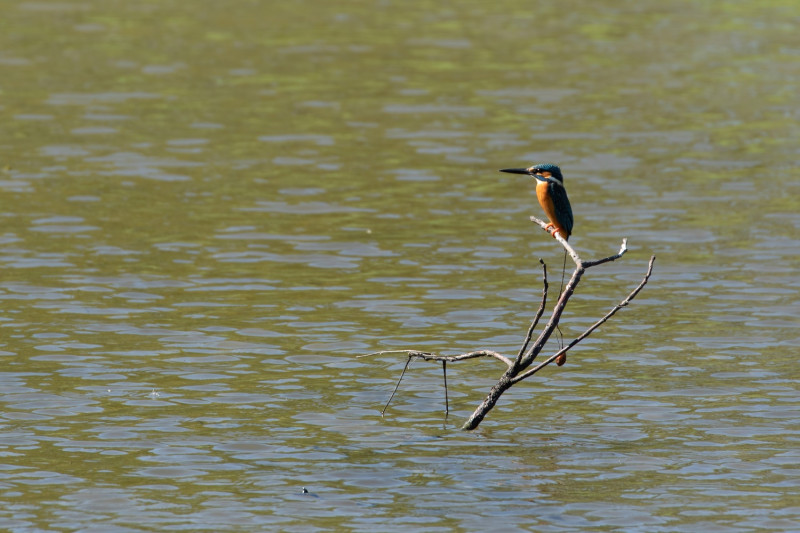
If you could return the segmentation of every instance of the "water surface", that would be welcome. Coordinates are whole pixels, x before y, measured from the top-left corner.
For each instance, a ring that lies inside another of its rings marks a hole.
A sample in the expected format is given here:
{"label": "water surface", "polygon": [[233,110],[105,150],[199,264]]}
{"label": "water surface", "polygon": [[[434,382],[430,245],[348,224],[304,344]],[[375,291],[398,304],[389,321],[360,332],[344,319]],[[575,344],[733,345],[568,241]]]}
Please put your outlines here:
{"label": "water surface", "polygon": [[[41,2],[13,0],[0,6],[0,213],[0,361],[0,528],[10,530],[273,530],[436,531],[691,530],[740,531],[800,529],[800,395],[797,384],[800,211],[797,176],[797,6],[782,1],[756,4],[500,2],[297,2],[285,3]],[[518,348],[540,295],[539,257],[547,261],[553,291],[559,283],[562,251],[527,219],[540,213],[529,181],[496,170],[538,161],[560,163],[576,216],[573,242],[585,259],[610,255],[627,236],[631,250],[622,260],[588,271],[561,324],[566,338],[579,334],[638,284],[651,252],[658,256],[654,277],[635,302],[572,352],[566,367],[550,368],[508,392],[476,432],[458,430],[503,370],[491,361],[448,366],[451,415],[445,420],[440,367],[414,363],[384,419],[379,415],[405,362],[398,354],[356,360],[356,354],[409,347],[453,354],[486,347],[510,355]]]}

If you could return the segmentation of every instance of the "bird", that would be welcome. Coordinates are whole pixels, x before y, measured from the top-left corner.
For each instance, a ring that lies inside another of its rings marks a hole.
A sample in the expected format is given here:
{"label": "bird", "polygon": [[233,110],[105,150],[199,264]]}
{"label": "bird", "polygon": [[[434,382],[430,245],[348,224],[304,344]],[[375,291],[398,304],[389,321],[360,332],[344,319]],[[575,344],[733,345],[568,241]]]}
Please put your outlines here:
{"label": "bird", "polygon": [[561,170],[557,165],[549,163],[535,164],[526,168],[515,168],[501,169],[500,172],[528,175],[535,178],[537,199],[549,220],[546,229],[555,238],[556,231],[567,241],[572,233],[574,219],[571,206],[564,185],[564,180]]}
{"label": "bird", "polygon": [[[549,163],[543,163],[524,168],[517,168],[501,169],[500,172],[528,175],[535,178],[537,198],[549,221],[545,229],[555,238],[557,232],[564,240],[568,240],[572,232],[574,220],[571,206],[564,185],[564,180],[561,170],[557,165]],[[559,367],[566,363],[566,353],[559,355],[555,361]],[[566,250],[565,248],[564,263],[564,269],[566,265]],[[562,270],[562,290],[564,278],[564,270]]]}

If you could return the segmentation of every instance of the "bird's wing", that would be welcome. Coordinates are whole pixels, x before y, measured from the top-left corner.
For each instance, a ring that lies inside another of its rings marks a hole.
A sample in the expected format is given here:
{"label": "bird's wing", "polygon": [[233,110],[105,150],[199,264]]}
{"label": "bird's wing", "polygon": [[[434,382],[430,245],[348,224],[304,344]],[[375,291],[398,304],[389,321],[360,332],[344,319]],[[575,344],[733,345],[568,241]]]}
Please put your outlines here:
{"label": "bird's wing", "polygon": [[571,207],[565,188],[553,179],[549,183],[550,194],[552,199],[558,220],[562,223],[567,232],[572,233],[573,225],[573,215]]}

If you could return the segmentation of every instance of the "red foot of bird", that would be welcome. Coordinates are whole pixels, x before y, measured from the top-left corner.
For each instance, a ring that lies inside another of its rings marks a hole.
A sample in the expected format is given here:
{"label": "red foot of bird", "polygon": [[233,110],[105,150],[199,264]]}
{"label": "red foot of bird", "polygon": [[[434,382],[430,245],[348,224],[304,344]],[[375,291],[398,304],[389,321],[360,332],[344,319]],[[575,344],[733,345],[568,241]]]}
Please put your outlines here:
{"label": "red foot of bird", "polygon": [[555,360],[556,364],[559,366],[563,366],[566,362],[567,357],[566,353],[558,356]]}
{"label": "red foot of bird", "polygon": [[547,230],[551,235],[553,238],[557,238],[556,235],[557,234],[561,235],[563,239],[564,237],[564,233],[561,229],[554,226],[552,229]]}

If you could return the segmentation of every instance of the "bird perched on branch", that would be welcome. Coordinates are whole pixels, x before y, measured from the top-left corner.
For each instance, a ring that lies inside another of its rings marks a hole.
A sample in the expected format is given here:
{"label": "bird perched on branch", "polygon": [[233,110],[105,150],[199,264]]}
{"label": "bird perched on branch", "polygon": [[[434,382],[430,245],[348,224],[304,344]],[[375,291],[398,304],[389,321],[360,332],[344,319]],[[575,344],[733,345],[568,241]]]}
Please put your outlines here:
{"label": "bird perched on branch", "polygon": [[[553,164],[546,163],[544,164],[536,164],[527,168],[519,168],[501,169],[502,172],[528,175],[536,179],[536,192],[538,201],[550,221],[546,228],[554,238],[557,232],[566,240],[570,238],[573,227],[573,214],[563,181],[563,176],[559,167]],[[562,366],[566,361],[566,354],[562,354],[556,360],[557,366]],[[566,262],[566,250],[565,248],[564,263],[562,270],[562,289]]]}
{"label": "bird perched on branch", "polygon": [[563,177],[560,168],[553,164],[546,163],[531,166],[527,168],[518,168],[502,169],[501,172],[528,175],[536,179],[536,191],[538,200],[541,206],[549,220],[548,230],[555,238],[555,233],[559,232],[566,241],[571,236],[573,225],[573,215],[570,203],[564,185]]}

